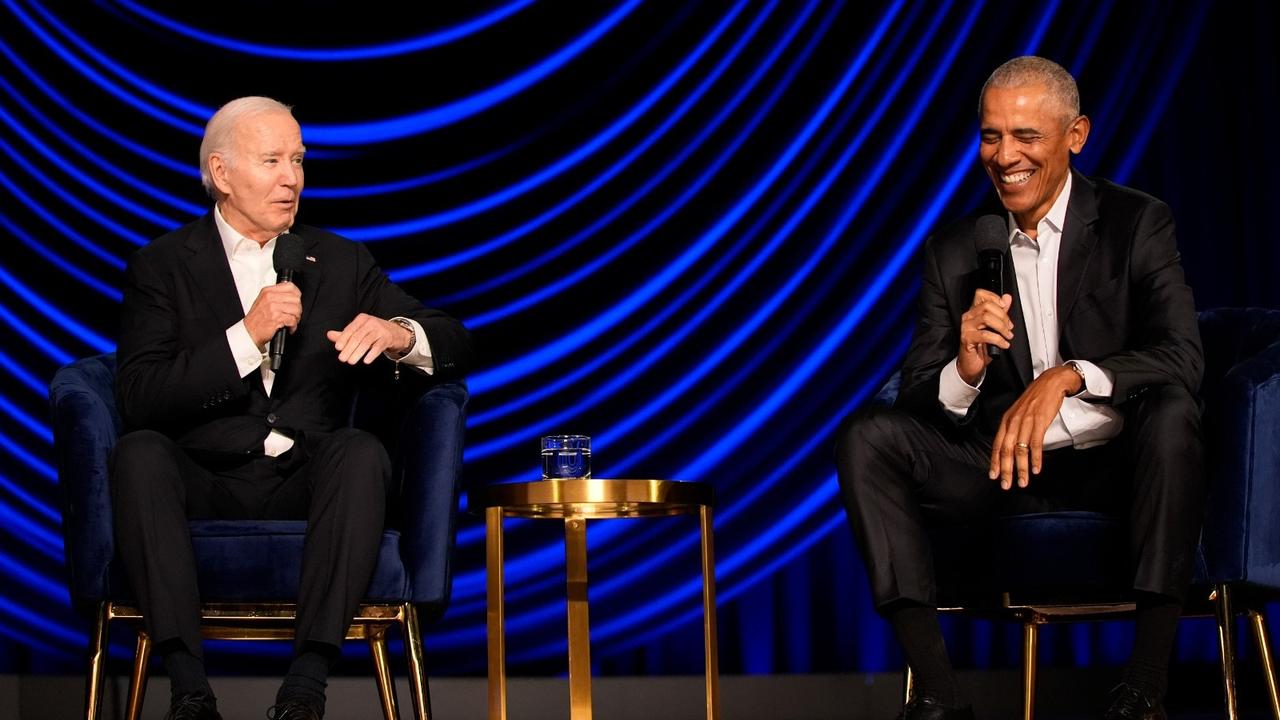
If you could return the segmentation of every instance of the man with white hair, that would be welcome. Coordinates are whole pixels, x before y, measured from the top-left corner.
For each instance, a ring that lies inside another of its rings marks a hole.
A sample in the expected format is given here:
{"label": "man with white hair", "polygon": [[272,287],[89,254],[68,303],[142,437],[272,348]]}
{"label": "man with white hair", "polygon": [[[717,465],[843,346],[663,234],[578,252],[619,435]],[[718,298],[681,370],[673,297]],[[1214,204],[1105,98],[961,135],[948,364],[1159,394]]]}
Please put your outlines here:
{"label": "man with white hair", "polygon": [[[385,371],[414,384],[463,376],[471,355],[467,332],[458,321],[437,310],[429,310],[389,281],[363,246],[322,230],[294,223],[304,182],[302,133],[289,108],[270,98],[246,97],[225,104],[209,121],[200,151],[202,181],[216,203],[207,215],[146,245],[129,260],[118,351],[117,403],[128,432],[118,442],[111,467],[117,546],[150,635],[171,679],[170,719],[207,720],[221,717],[205,673],[200,634],[200,601],[187,519],[307,519],[300,583],[294,659],[267,716],[277,720],[314,720],[324,716],[326,679],[372,573],[385,519],[390,470],[388,454],[374,435],[346,427],[351,398],[361,373]],[[303,266],[292,282],[276,282],[273,257],[283,237]],[[278,369],[274,369],[267,345],[282,328],[289,335]]]}
{"label": "man with white hair", "polygon": [[1127,518],[1137,620],[1134,652],[1103,716],[1109,720],[1165,717],[1162,704],[1175,629],[1192,571],[1205,479],[1197,390],[1204,365],[1192,294],[1184,281],[1169,206],[1143,193],[1073,171],[1069,158],[1084,149],[1091,123],[1080,111],[1075,81],[1065,69],[1044,58],[1021,56],[999,67],[980,92],[980,160],[1004,209],[989,223],[1013,263],[1001,296],[980,287],[976,248],[977,217],[964,218],[937,231],[927,243],[917,327],[902,369],[900,394],[894,407],[861,410],[845,423],[837,440],[836,459],[845,506],[870,576],[876,608],[888,619],[918,680],[902,715],[907,720],[972,718],[974,713],[959,688],[940,633],[929,527],[972,523],[1002,515],[1065,509],[1101,510]]}

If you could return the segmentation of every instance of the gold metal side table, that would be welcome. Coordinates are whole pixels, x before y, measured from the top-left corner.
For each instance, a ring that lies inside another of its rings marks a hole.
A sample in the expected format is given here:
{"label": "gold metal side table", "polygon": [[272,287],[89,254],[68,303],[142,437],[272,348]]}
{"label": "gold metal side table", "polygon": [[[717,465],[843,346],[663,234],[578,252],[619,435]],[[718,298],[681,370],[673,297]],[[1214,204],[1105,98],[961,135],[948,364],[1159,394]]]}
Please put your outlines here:
{"label": "gold metal side table", "polygon": [[506,720],[506,698],[503,517],[564,520],[565,529],[570,705],[570,720],[590,720],[592,716],[586,529],[586,520],[699,514],[703,587],[706,719],[719,720],[719,701],[712,522],[713,488],[707,483],[663,480],[590,478],[554,480],[487,486],[483,492],[486,521],[488,667],[488,720]]}

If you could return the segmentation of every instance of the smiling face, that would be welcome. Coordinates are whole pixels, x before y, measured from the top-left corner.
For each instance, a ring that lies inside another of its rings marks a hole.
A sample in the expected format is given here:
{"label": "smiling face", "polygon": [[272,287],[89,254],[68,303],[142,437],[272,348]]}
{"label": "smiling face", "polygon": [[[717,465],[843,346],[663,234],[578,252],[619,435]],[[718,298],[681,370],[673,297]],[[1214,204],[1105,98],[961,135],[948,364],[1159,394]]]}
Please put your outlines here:
{"label": "smiling face", "polygon": [[1019,87],[989,87],[982,98],[980,159],[1006,210],[1012,213],[1020,229],[1034,233],[1038,223],[1049,211],[1065,183],[1070,169],[1069,156],[1082,150],[1091,126],[1086,116],[1069,117],[1068,113],[1042,85]]}
{"label": "smiling face", "polygon": [[297,212],[299,197],[304,185],[303,156],[305,152],[298,123],[286,112],[266,112],[249,115],[239,120],[233,132],[232,150],[225,152],[214,152],[209,156],[208,169],[215,186],[222,195],[220,206],[224,219],[246,238],[264,244],[292,226]]}

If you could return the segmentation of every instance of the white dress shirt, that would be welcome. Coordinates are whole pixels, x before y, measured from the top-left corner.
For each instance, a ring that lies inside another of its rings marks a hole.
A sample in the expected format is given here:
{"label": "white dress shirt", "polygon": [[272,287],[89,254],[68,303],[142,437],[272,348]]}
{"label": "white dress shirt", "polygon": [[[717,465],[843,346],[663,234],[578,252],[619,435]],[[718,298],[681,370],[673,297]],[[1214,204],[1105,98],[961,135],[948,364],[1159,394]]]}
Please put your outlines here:
{"label": "white dress shirt", "polygon": [[[1012,214],[1008,216],[1010,232],[1010,252],[1014,266],[1027,340],[1031,355],[1033,378],[1047,370],[1065,363],[1059,352],[1060,335],[1056,308],[1059,251],[1073,179],[1069,173],[1064,187],[1047,214],[1036,226],[1037,239],[1033,239],[1018,229]],[[1123,427],[1123,418],[1114,407],[1086,401],[1110,398],[1115,383],[1112,374],[1088,361],[1074,360],[1085,373],[1084,386],[1079,394],[1064,399],[1061,409],[1047,430],[1044,439],[1045,450],[1071,446],[1082,449],[1102,444],[1118,435]],[[948,412],[957,417],[963,417],[980,393],[982,377],[976,386],[970,386],[958,375],[957,360],[952,360],[942,371],[939,386],[939,401]]]}
{"label": "white dress shirt", "polygon": [[[219,207],[215,204],[214,217],[243,309],[246,315],[262,289],[276,283],[273,255],[277,242],[276,237],[262,245],[243,236],[226,222]],[[275,374],[271,369],[267,346],[256,346],[242,319],[225,330],[228,343],[242,378],[255,371],[260,372],[266,394],[270,397]],[[406,319],[413,325],[416,345],[405,356],[397,358],[389,353],[383,353],[387,357],[429,374],[434,373],[430,347],[422,327],[417,321],[405,318],[392,319]],[[294,439],[272,428],[264,442],[264,453],[275,458],[293,447]]]}

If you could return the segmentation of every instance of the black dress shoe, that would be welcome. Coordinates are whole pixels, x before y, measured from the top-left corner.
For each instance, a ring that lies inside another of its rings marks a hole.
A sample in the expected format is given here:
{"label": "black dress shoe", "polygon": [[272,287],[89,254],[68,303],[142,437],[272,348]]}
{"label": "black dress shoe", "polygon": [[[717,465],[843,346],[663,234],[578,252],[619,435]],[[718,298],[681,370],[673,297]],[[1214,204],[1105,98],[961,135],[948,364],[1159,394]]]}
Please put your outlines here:
{"label": "black dress shoe", "polygon": [[954,707],[941,704],[937,699],[929,696],[915,696],[903,708],[897,720],[974,720],[974,714],[971,706]]}
{"label": "black dress shoe", "polygon": [[318,707],[305,701],[294,699],[278,703],[267,710],[267,720],[322,720],[324,713],[323,705]]}
{"label": "black dress shoe", "polygon": [[164,716],[164,720],[223,720],[217,710],[216,699],[210,694],[203,692],[194,692],[179,695],[172,699],[168,713]]}
{"label": "black dress shoe", "polygon": [[1148,697],[1137,687],[1122,682],[1110,692],[1111,700],[1110,705],[1103,716],[1104,720],[1167,720],[1167,716],[1162,704],[1158,699],[1154,700]]}

